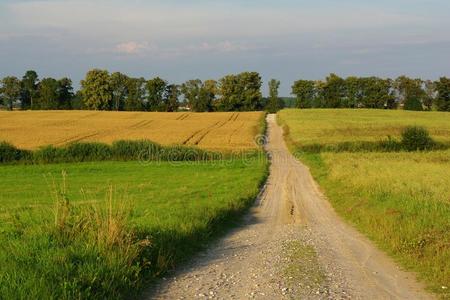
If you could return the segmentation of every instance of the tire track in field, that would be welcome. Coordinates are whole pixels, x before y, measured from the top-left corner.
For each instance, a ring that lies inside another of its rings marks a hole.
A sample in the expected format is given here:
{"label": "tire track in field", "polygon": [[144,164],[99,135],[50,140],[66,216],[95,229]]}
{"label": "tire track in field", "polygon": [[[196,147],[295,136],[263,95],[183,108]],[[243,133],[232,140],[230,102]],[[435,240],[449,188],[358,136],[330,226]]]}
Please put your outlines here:
{"label": "tire track in field", "polygon": [[[239,115],[239,113],[233,113],[229,119],[225,121],[221,122],[223,123],[221,124],[215,128],[212,128],[199,138],[200,139],[195,142],[195,145],[197,145],[209,134],[215,130],[219,129],[223,127],[227,124],[231,122],[235,122]],[[245,125],[244,122],[241,126],[241,128]]]}
{"label": "tire track in field", "polygon": [[182,114],[178,117],[175,119],[181,121],[181,120],[185,120],[188,116],[189,118],[189,113],[184,113]]}
{"label": "tire track in field", "polygon": [[234,135],[237,133],[244,127],[245,123],[246,122],[242,122],[242,123],[239,127],[234,130],[233,130],[228,139],[228,145],[231,145],[231,141]]}
{"label": "tire track in field", "polygon": [[222,124],[219,125],[219,123],[215,124],[219,126],[214,126],[212,127],[202,135],[199,138],[194,144],[197,145],[210,133],[213,131],[218,129],[224,126],[228,121],[223,121]]}
{"label": "tire track in field", "polygon": [[100,134],[100,132],[95,132],[95,133],[84,135],[76,135],[69,138],[65,139],[61,141],[55,142],[54,145],[64,145],[66,144],[78,142],[83,140],[89,138],[96,136]]}
{"label": "tire track in field", "polygon": [[190,115],[190,113],[186,113],[180,120],[184,120],[188,118]]}
{"label": "tire track in field", "polygon": [[130,129],[139,129],[147,126],[153,122],[153,120],[143,120],[139,122],[134,124],[127,128]]}

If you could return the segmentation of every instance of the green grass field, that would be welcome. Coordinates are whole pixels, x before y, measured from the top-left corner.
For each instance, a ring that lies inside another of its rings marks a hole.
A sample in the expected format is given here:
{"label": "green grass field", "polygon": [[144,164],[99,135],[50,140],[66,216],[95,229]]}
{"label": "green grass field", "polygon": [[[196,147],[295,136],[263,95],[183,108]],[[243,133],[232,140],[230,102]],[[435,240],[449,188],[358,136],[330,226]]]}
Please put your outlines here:
{"label": "green grass field", "polygon": [[312,144],[323,144],[327,145],[348,142],[372,142],[387,138],[389,136],[396,138],[400,137],[401,132],[404,127],[411,125],[423,126],[427,128],[432,136],[438,141],[443,142],[450,142],[450,115],[446,112],[420,112],[392,110],[350,109],[318,109],[306,110],[288,109],[280,112],[279,115],[282,121],[289,125],[290,135],[295,142],[304,146]]}
{"label": "green grass field", "polygon": [[[22,166],[0,166],[0,204],[0,299],[25,298],[55,299],[73,298],[121,298],[134,293],[141,287],[145,279],[151,279],[189,257],[204,246],[214,236],[236,223],[240,214],[253,202],[267,173],[266,160],[255,158],[247,160],[200,162],[155,162],[147,164],[136,162],[108,162]],[[65,185],[62,175],[65,171]]]}
{"label": "green grass field", "polygon": [[397,138],[403,126],[418,125],[426,127],[435,139],[444,142],[450,141],[450,114],[446,113],[367,110],[284,110],[279,113],[279,121],[289,128],[287,139],[290,149],[298,154],[300,159],[310,166],[314,176],[324,190],[337,212],[368,236],[409,270],[415,271],[431,290],[445,298],[449,296],[450,282],[450,178],[450,150],[423,152],[335,152],[309,153],[301,150],[307,143],[320,143],[324,145],[331,145],[347,141],[376,141],[389,134]]}

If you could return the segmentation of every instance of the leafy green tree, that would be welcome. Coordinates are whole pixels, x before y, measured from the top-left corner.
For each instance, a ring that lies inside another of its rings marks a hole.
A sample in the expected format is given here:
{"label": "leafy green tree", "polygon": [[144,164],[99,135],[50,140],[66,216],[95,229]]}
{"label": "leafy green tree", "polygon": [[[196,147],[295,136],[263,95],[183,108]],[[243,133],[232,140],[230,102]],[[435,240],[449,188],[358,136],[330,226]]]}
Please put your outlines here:
{"label": "leafy green tree", "polygon": [[441,77],[435,84],[436,84],[437,95],[436,102],[437,109],[440,111],[450,111],[450,79],[445,77]]}
{"label": "leafy green tree", "polygon": [[202,111],[205,111],[209,112],[213,111],[214,106],[214,102],[216,98],[217,90],[217,83],[215,80],[209,79],[211,80],[207,80],[203,83],[199,96],[199,105],[203,107],[201,107]]}
{"label": "leafy green tree", "polygon": [[361,104],[362,100],[363,83],[362,82],[361,78],[353,76],[352,76],[345,78],[345,96],[344,98],[345,100],[342,106],[345,107],[353,108],[357,107]]}
{"label": "leafy green tree", "polygon": [[164,100],[165,107],[167,112],[174,112],[178,110],[179,106],[179,97],[181,93],[179,86],[174,84],[169,84],[171,85],[167,85]]}
{"label": "leafy green tree", "polygon": [[269,86],[269,98],[266,106],[266,110],[271,113],[275,113],[282,108],[281,100],[279,97],[278,90],[280,85],[280,81],[275,79],[271,79],[268,84]]}
{"label": "leafy green tree", "polygon": [[237,75],[227,75],[219,80],[219,93],[221,97],[217,103],[217,110],[222,111],[229,111],[240,110],[241,106],[241,97],[242,92],[239,83],[239,79]]}
{"label": "leafy green tree", "polygon": [[261,91],[262,81],[261,76],[256,72],[244,72],[238,75],[238,83],[242,92],[242,99],[243,101],[240,110],[246,111],[250,111],[261,110],[263,106],[262,103],[262,95]]}
{"label": "leafy green tree", "polygon": [[398,93],[400,102],[404,104],[404,109],[409,110],[423,110],[422,104],[426,98],[426,94],[422,87],[423,81],[420,79],[415,79],[409,78],[405,76],[399,76],[395,81],[395,87]]}
{"label": "leafy green tree", "polygon": [[202,82],[199,78],[194,80],[190,80],[186,82],[181,85],[181,92],[184,96],[185,99],[190,109],[195,112],[200,112],[205,111],[203,106],[201,105],[199,97],[200,96],[200,92],[202,88]]}
{"label": "leafy green tree", "polygon": [[110,75],[110,82],[112,93],[112,109],[118,111],[124,110],[125,102],[127,98],[130,78],[126,75],[119,72],[115,72]]}
{"label": "leafy green tree", "polygon": [[109,72],[106,70],[94,69],[87,72],[85,79],[81,81],[81,92],[83,96],[83,104],[87,109],[100,110],[107,110],[111,109],[112,103],[112,91]]}
{"label": "leafy green tree", "polygon": [[199,112],[207,112],[212,111],[213,107],[213,102],[215,98],[216,88],[216,82],[213,80],[208,80],[203,83],[198,79],[194,80],[190,80],[185,83],[181,86],[181,93],[183,94],[188,106],[192,111]]}
{"label": "leafy green tree", "polygon": [[396,104],[395,99],[391,92],[392,88],[392,81],[389,79],[383,79],[376,77],[368,77],[364,78],[361,78],[362,90],[361,106],[368,108],[395,108]]}
{"label": "leafy green tree", "polygon": [[315,81],[314,82],[314,97],[313,106],[311,107],[318,108],[323,108],[328,107],[328,103],[325,99],[325,93],[324,91],[326,86],[326,82],[321,80],[317,80]]}
{"label": "leafy green tree", "polygon": [[59,98],[58,91],[58,81],[53,78],[45,78],[40,81],[38,88],[38,95],[39,93],[38,103],[34,107],[45,110],[53,110],[58,108],[58,102]]}
{"label": "leafy green tree", "polygon": [[16,77],[12,76],[9,76],[2,79],[1,84],[0,93],[6,106],[7,106],[9,110],[12,110],[14,106],[14,103],[20,99],[21,85],[21,84],[20,80]]}
{"label": "leafy green tree", "polygon": [[292,87],[292,94],[296,96],[296,106],[299,108],[309,108],[313,107],[313,105],[315,98],[315,85],[314,81],[310,80],[297,80],[299,81],[295,81]]}
{"label": "leafy green tree", "polygon": [[217,109],[221,111],[252,111],[262,109],[262,98],[261,89],[262,81],[260,75],[256,72],[244,72],[237,75],[228,75],[219,80],[219,93],[221,97],[217,104]]}
{"label": "leafy green tree", "polygon": [[72,109],[72,101],[74,97],[73,88],[71,79],[65,77],[58,80],[57,95],[58,93],[58,109],[63,109],[67,110]]}
{"label": "leafy green tree", "polygon": [[345,98],[345,80],[333,73],[326,78],[325,83],[323,87],[323,96],[325,107],[336,108],[342,107],[343,101],[344,96]]}
{"label": "leafy green tree", "polygon": [[20,97],[21,103],[21,107],[22,109],[26,109],[33,108],[33,101],[38,97],[37,93],[38,83],[38,74],[33,70],[28,70],[22,78],[21,83],[21,93]]}
{"label": "leafy green tree", "polygon": [[158,77],[147,81],[146,85],[147,97],[147,110],[152,111],[161,111],[165,110],[164,103],[164,95],[166,91],[167,83],[166,81]]}
{"label": "leafy green tree", "polygon": [[140,111],[144,110],[144,101],[146,97],[146,82],[144,78],[129,78],[127,82],[128,82],[127,87],[128,95],[125,101],[125,110],[130,111]]}
{"label": "leafy green tree", "polygon": [[424,83],[424,88],[425,96],[423,102],[424,107],[425,105],[426,110],[431,111],[433,108],[433,104],[435,103],[437,91],[436,93],[436,83],[430,80],[426,80]]}
{"label": "leafy green tree", "polygon": [[71,108],[76,110],[80,110],[85,109],[83,102],[83,96],[80,90],[78,90],[74,95],[71,102]]}

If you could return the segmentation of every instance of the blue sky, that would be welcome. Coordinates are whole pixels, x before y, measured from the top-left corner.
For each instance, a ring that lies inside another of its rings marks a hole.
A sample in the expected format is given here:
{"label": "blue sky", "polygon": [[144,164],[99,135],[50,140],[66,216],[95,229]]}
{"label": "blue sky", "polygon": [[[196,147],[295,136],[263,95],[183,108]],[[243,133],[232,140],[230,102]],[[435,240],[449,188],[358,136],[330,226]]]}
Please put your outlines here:
{"label": "blue sky", "polygon": [[352,75],[394,77],[402,74],[433,79],[450,74],[450,0],[384,0],[378,1],[332,0],[301,1],[287,0],[270,1],[266,0],[228,1],[197,0],[133,1],[108,1],[70,0],[22,1],[0,0],[0,77],[7,75],[22,76],[27,69],[35,69],[42,76],[71,77],[77,86],[87,70],[96,67],[143,77],[161,76],[170,81],[180,83],[191,78],[216,79],[226,74],[252,70],[260,72],[265,80],[276,77],[282,81],[281,95],[289,95],[292,82],[298,78],[319,79],[333,71],[343,76]]}

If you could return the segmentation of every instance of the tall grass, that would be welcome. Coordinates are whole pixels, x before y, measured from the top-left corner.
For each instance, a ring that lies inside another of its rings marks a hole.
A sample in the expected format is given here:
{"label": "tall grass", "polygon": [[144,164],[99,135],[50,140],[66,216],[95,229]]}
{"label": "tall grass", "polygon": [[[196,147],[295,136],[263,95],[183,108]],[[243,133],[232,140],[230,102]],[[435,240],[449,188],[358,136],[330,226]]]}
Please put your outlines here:
{"label": "tall grass", "polygon": [[12,163],[35,164],[83,162],[116,160],[117,161],[141,161],[145,162],[152,161],[191,161],[214,160],[222,158],[222,154],[215,152],[207,151],[192,147],[182,146],[177,145],[171,146],[164,146],[145,140],[129,141],[125,140],[117,141],[110,145],[102,143],[80,142],[72,143],[63,147],[45,146],[33,151],[19,149],[12,145],[5,142],[0,142],[0,163]]}
{"label": "tall grass", "polygon": [[110,187],[105,201],[95,202],[86,199],[84,205],[73,205],[67,192],[65,171],[61,184],[52,183],[54,205],[53,214],[46,210],[39,213],[21,212],[11,216],[14,224],[14,231],[5,231],[9,238],[0,248],[2,253],[12,252],[14,256],[5,257],[0,268],[0,298],[9,299],[94,299],[106,298],[118,299],[127,294],[131,294],[141,281],[142,273],[147,266],[144,259],[144,252],[152,245],[149,239],[138,235],[136,231],[128,225],[134,209],[125,198],[116,199],[112,187]]}

